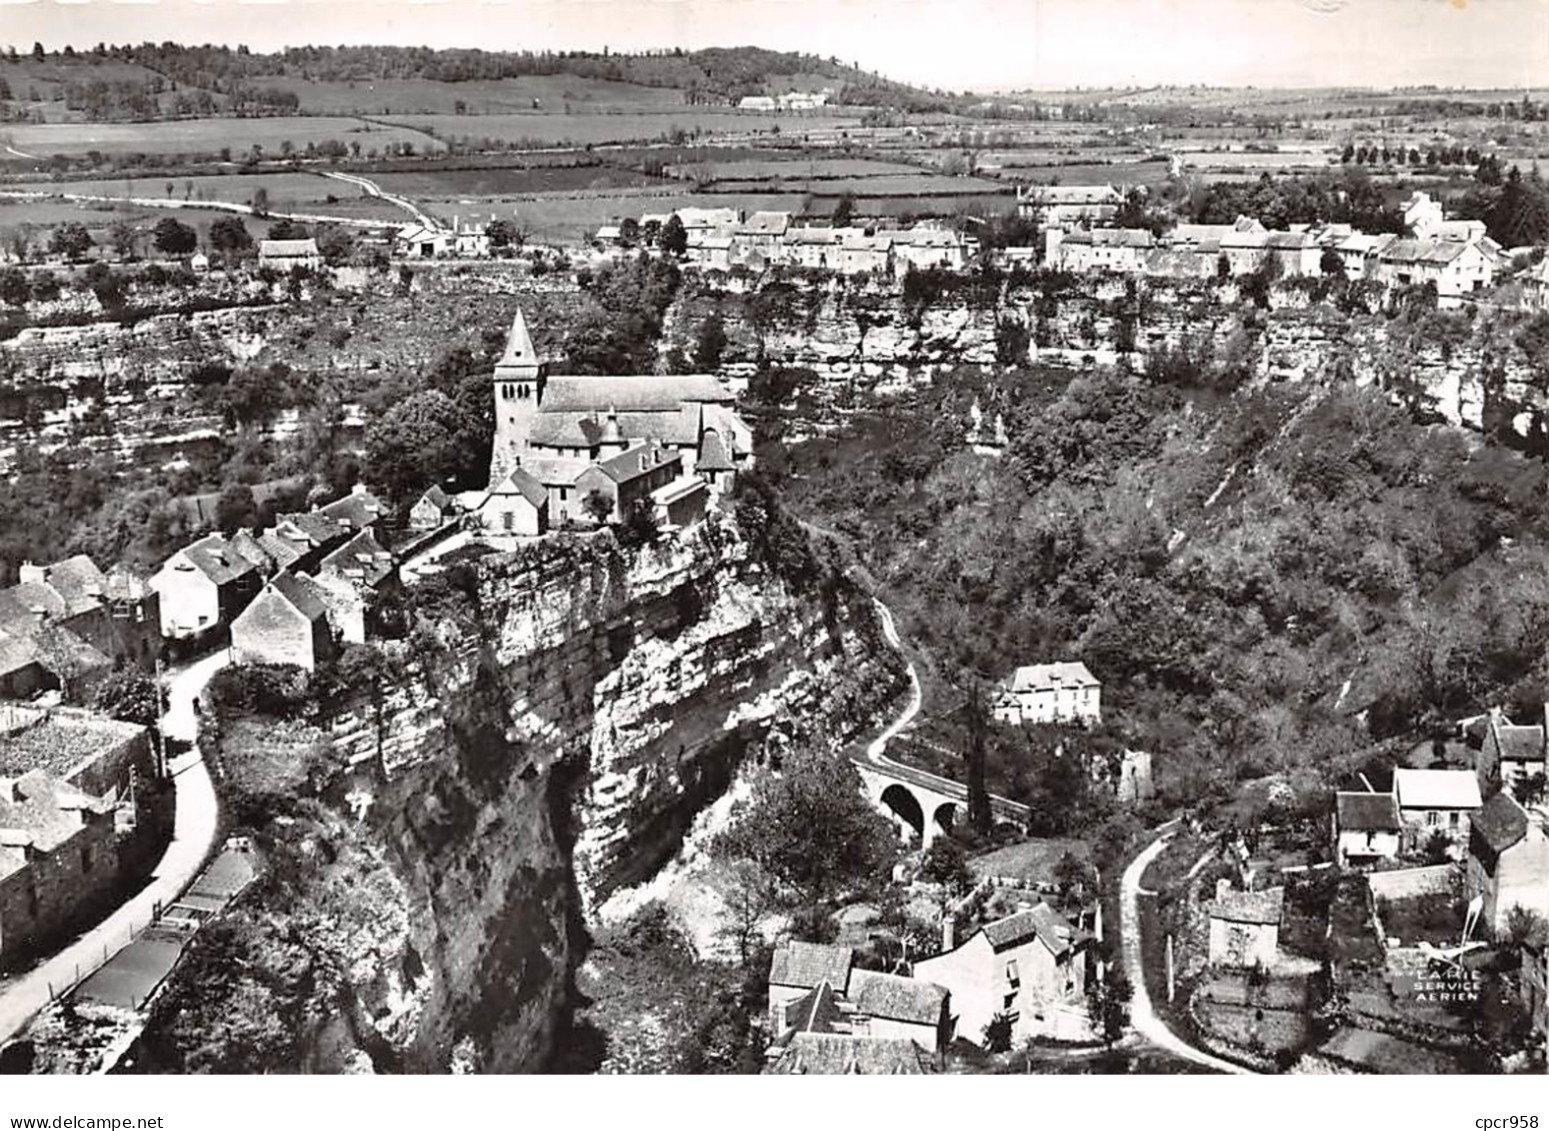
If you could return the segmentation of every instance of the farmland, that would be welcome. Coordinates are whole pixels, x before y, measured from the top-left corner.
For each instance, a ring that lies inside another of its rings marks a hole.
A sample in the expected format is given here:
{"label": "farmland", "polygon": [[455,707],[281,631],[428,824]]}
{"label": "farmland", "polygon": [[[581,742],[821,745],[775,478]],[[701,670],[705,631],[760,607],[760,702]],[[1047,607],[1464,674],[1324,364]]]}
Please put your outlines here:
{"label": "farmland", "polygon": [[227,147],[235,154],[247,153],[255,145],[276,156],[286,141],[298,149],[332,140],[347,144],[357,141],[365,152],[404,142],[413,145],[417,151],[441,151],[445,144],[413,129],[369,122],[353,118],[283,117],[279,118],[223,118],[127,124],[85,123],[5,126],[1,131],[15,150],[43,159],[57,154],[78,155],[94,151],[104,153],[210,154]]}
{"label": "farmland", "polygon": [[677,111],[647,112],[550,113],[536,112],[471,116],[440,114],[405,114],[380,117],[382,123],[477,145],[484,141],[530,147],[603,144],[667,138],[675,134],[745,134],[764,133],[799,134],[806,127],[846,128],[859,122],[858,117],[824,113],[820,116],[789,114],[745,114],[729,109],[685,108]]}
{"label": "farmland", "polygon": [[466,115],[486,115],[528,112],[563,114],[573,110],[667,111],[685,104],[683,90],[571,75],[536,75],[513,78],[450,83],[418,78],[369,80],[352,82],[311,81],[297,77],[274,77],[261,81],[264,88],[292,91],[298,96],[303,114],[355,115],[417,114],[439,116],[456,116],[460,103]]}
{"label": "farmland", "polygon": [[388,192],[412,197],[517,195],[550,192],[569,192],[664,187],[669,191],[677,186],[661,178],[605,165],[582,165],[527,168],[483,168],[374,174],[372,179]]}
{"label": "farmland", "polygon": [[801,212],[807,198],[797,195],[664,194],[643,190],[631,194],[551,195],[535,194],[515,199],[497,197],[437,199],[418,199],[418,203],[428,212],[449,221],[456,215],[468,219],[472,214],[512,216],[536,239],[574,241],[589,237],[599,226],[626,217],[636,217],[645,212],[666,212],[687,207],[731,207],[746,210],[781,210]]}

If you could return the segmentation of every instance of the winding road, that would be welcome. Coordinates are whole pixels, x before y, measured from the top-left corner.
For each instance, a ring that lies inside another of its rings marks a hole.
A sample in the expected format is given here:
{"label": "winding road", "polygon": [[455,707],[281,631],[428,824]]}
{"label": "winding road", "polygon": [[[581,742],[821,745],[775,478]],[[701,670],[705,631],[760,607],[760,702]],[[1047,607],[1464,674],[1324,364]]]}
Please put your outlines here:
{"label": "winding road", "polygon": [[[0,1043],[13,1037],[55,996],[90,975],[131,942],[137,933],[151,923],[159,909],[175,902],[195,880],[214,847],[219,829],[219,805],[211,778],[196,745],[168,768],[176,782],[176,810],[173,836],[147,884],[106,919],[47,960],[0,985]],[[163,721],[164,735],[193,744],[198,724],[193,704],[212,676],[229,663],[229,650],[223,650],[170,673],[167,686],[170,707]]]}
{"label": "winding road", "polygon": [[375,182],[363,176],[335,171],[321,171],[322,176],[350,184],[362,190],[366,195],[375,197],[410,212],[420,224],[428,228],[436,229],[441,226],[437,220],[427,214],[407,198],[387,193]]}
{"label": "winding road", "polygon": [[1130,1010],[1131,1024],[1135,1031],[1157,1047],[1181,1059],[1228,1074],[1249,1075],[1245,1068],[1198,1049],[1179,1038],[1154,1011],[1146,982],[1141,958],[1142,947],[1139,899],[1144,893],[1141,888],[1141,879],[1147,868],[1165,849],[1169,835],[1164,833],[1154,840],[1131,861],[1122,874],[1120,890],[1120,929],[1125,972],[1133,989]]}

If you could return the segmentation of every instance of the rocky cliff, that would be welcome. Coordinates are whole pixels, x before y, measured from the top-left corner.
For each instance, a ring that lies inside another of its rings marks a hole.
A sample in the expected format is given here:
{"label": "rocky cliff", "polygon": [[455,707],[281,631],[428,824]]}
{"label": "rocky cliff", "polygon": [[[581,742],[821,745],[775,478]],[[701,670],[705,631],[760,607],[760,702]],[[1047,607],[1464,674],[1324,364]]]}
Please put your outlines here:
{"label": "rocky cliff", "polygon": [[[341,708],[300,724],[236,718],[219,726],[217,759],[239,820],[251,820],[272,864],[264,884],[232,918],[254,936],[243,941],[260,969],[279,964],[271,953],[300,948],[317,976],[278,1009],[297,1036],[281,1069],[525,1071],[543,1067],[565,1013],[569,975],[584,943],[588,911],[617,887],[645,879],[671,857],[694,814],[721,793],[742,761],[790,739],[836,743],[865,725],[903,686],[894,655],[882,642],[869,601],[830,566],[798,552],[795,566],[770,561],[769,538],[749,535],[728,517],[715,516],[670,542],[625,552],[607,535],[553,538],[455,570],[406,654],[373,681],[355,680]],[[192,1017],[231,1013],[230,963],[202,963],[194,955],[142,1040],[144,1068],[183,1068],[209,1033]],[[276,801],[275,764],[292,767],[281,776],[302,804]],[[213,1067],[255,1067],[242,1049]]]}

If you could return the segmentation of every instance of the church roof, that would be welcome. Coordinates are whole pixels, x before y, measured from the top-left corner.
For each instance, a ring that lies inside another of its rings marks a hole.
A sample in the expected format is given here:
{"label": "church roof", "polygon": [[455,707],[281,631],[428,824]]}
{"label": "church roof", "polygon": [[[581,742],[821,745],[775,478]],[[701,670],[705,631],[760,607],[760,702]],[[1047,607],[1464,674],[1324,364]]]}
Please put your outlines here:
{"label": "church roof", "polygon": [[[696,403],[672,404],[669,409],[650,411],[618,411],[617,416],[620,436],[627,440],[653,440],[672,445],[688,445],[697,443],[699,432],[699,412]],[[540,411],[534,420],[530,434],[531,443],[540,447],[588,448],[601,444],[605,438],[606,412],[580,411]]]}
{"label": "church roof", "polygon": [[522,311],[518,308],[514,316],[505,351],[497,363],[498,367],[516,366],[514,367],[532,366],[538,364],[538,357],[525,321]]}
{"label": "church roof", "polygon": [[696,466],[699,470],[710,471],[732,470],[734,466],[727,449],[727,445],[718,432],[713,429],[709,429],[704,432],[701,442],[700,453]]}
{"label": "church roof", "polygon": [[539,416],[557,412],[584,412],[605,415],[611,407],[619,412],[621,427],[625,414],[645,412],[675,412],[686,402],[732,403],[733,393],[712,375],[566,376],[550,377],[539,410]]}

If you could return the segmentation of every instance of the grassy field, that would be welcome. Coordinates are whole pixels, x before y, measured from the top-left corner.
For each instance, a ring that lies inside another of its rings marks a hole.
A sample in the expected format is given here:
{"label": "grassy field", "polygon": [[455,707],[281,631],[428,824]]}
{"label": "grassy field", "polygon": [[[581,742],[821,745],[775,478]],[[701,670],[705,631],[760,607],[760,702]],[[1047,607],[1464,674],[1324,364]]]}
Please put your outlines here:
{"label": "grassy field", "polygon": [[410,217],[404,210],[379,199],[368,197],[349,184],[309,173],[289,172],[284,173],[214,176],[122,179],[116,178],[18,184],[12,187],[23,191],[112,197],[165,198],[180,200],[249,204],[259,187],[266,191],[271,212],[308,212],[362,219],[380,219],[385,222],[406,221]]}
{"label": "grassy field", "polygon": [[722,134],[768,133],[778,126],[782,133],[797,133],[808,127],[843,128],[858,121],[856,117],[806,116],[791,114],[743,114],[735,111],[691,108],[658,112],[612,112],[599,108],[599,112],[570,114],[535,112],[481,115],[413,114],[385,116],[379,120],[414,130],[433,131],[438,137],[468,140],[475,144],[483,140],[542,146],[569,144],[583,145],[652,140],[680,131],[685,133]]}
{"label": "grassy field", "polygon": [[564,75],[448,83],[417,78],[340,82],[309,81],[296,77],[255,80],[255,87],[295,91],[303,111],[312,114],[378,115],[403,114],[454,115],[460,101],[469,115],[535,112],[563,114],[567,106],[580,109],[664,110],[683,105],[684,93],[679,89]]}
{"label": "grassy field", "polygon": [[795,194],[735,195],[713,194],[650,194],[539,198],[503,199],[496,197],[416,200],[426,211],[448,220],[454,216],[488,218],[489,213],[504,217],[513,217],[537,239],[576,242],[590,238],[599,226],[626,217],[638,217],[645,212],[669,212],[686,207],[734,207],[746,211],[767,210],[802,211],[806,198]]}
{"label": "grassy field", "polygon": [[913,174],[918,171],[908,164],[863,158],[841,158],[809,157],[794,152],[786,159],[758,157],[743,160],[691,162],[667,167],[668,175],[703,176],[715,181],[746,181],[779,179],[791,181],[825,179],[858,178]]}
{"label": "grassy field", "polygon": [[[170,215],[196,230],[203,244],[211,224],[219,217],[233,214],[222,211],[195,209],[174,210],[106,204],[93,205],[54,200],[17,202],[0,196],[0,241],[11,230],[25,226],[35,229],[34,242],[41,246],[47,243],[46,233],[42,229],[73,221],[84,225],[99,245],[105,245],[108,229],[123,220],[148,232],[160,219]],[[269,223],[246,216],[239,216],[255,240],[267,234]],[[341,209],[339,215],[350,215]]]}
{"label": "grassy field", "polygon": [[444,144],[410,128],[374,124],[351,118],[285,117],[281,118],[223,118],[128,124],[85,123],[5,126],[0,131],[17,151],[44,159],[55,154],[116,153],[213,153],[228,146],[234,155],[246,154],[254,144],[262,146],[266,155],[279,155],[282,143],[289,140],[299,151],[309,142],[320,144],[325,141],[358,142],[365,152],[399,142],[413,143],[416,152],[444,150]]}
{"label": "grassy field", "polygon": [[644,188],[656,186],[675,187],[674,182],[611,166],[593,165],[572,167],[463,169],[439,171],[384,173],[371,177],[386,191],[407,196],[494,196],[552,192]]}

